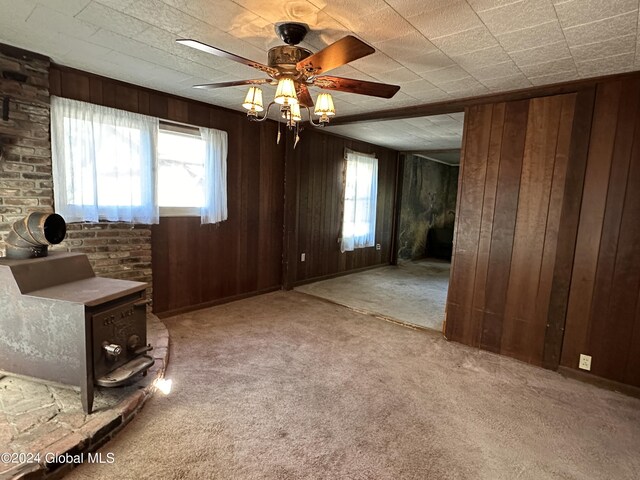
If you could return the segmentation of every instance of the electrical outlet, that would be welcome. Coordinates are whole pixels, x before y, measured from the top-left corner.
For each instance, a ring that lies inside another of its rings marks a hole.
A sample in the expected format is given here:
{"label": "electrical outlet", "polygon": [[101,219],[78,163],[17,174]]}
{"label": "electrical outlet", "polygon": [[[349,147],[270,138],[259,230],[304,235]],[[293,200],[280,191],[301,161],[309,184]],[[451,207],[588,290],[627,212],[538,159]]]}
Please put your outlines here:
{"label": "electrical outlet", "polygon": [[301,253],[300,261],[303,262],[307,261],[306,260],[306,255],[305,253]]}
{"label": "electrical outlet", "polygon": [[580,354],[579,363],[579,368],[585,370],[590,371],[591,369],[591,365],[592,357],[588,355]]}
{"label": "electrical outlet", "polygon": [[381,250],[381,244],[376,244],[376,250],[379,250],[377,251]]}

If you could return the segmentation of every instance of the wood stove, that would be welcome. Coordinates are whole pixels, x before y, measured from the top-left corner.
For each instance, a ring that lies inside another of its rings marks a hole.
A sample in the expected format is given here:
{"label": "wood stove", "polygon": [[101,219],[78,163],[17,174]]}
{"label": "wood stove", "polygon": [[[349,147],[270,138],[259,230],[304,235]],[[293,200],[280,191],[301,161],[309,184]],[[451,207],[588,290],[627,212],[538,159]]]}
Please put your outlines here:
{"label": "wood stove", "polygon": [[83,411],[92,413],[94,385],[113,387],[128,383],[137,375],[146,372],[153,364],[153,358],[144,354],[153,348],[146,343],[146,316],[145,283],[96,277],[86,255],[76,253],[52,252],[49,256],[29,259],[0,259],[0,373],[28,377],[47,382],[80,387]]}

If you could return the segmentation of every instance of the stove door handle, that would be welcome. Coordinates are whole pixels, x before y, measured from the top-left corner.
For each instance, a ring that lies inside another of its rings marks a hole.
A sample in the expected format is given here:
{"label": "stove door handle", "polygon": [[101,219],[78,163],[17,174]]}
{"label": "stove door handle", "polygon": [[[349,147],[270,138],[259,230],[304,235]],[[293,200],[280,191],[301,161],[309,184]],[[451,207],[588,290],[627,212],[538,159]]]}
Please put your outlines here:
{"label": "stove door handle", "polygon": [[150,344],[146,346],[136,349],[134,353],[135,355],[139,355],[146,352],[153,350],[153,348]]}

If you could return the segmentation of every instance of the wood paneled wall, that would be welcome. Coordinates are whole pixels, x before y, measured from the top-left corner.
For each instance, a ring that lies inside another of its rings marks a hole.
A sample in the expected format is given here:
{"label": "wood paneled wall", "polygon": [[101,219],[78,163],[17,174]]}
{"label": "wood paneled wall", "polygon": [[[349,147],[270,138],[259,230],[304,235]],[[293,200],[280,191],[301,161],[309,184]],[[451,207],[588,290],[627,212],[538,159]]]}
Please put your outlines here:
{"label": "wood paneled wall", "polygon": [[640,387],[640,77],[599,84],[597,91],[578,233],[561,362],[563,366],[577,368],[580,353],[593,356],[591,373],[599,376]]}
{"label": "wood paneled wall", "polygon": [[592,355],[591,374],[640,388],[640,76],[636,74],[600,81],[573,94],[470,107],[467,111],[460,182],[454,259],[447,309],[446,334],[448,338],[550,368],[577,368],[580,354]]}
{"label": "wood paneled wall", "polygon": [[[395,203],[395,187],[397,171],[397,152],[370,144],[327,134],[311,129],[306,129],[301,133],[302,138],[295,150],[290,147],[287,152],[286,195],[286,247],[284,284],[286,288],[315,279],[332,276],[350,271],[390,263],[392,248],[392,234]],[[345,148],[367,153],[375,153],[378,159],[378,187],[376,233],[376,243],[381,244],[381,251],[372,247],[341,253],[338,241],[341,229],[341,199],[344,193],[342,184]],[[306,262],[299,261],[302,253],[306,254]]]}
{"label": "wood paneled wall", "polygon": [[277,128],[275,123],[270,121],[258,124],[247,122],[245,114],[177,97],[71,69],[53,66],[51,70],[51,94],[158,117],[162,119],[224,130],[228,132],[228,199],[229,219],[221,224],[201,226],[199,217],[164,217],[152,230],[152,255],[154,312],[161,314],[174,313],[280,288],[282,275],[282,233],[284,201],[284,147],[275,143]]}
{"label": "wood paneled wall", "polygon": [[577,94],[569,94],[472,107],[466,112],[463,148],[458,200],[455,246],[447,308],[446,335],[450,339],[514,357],[538,365],[543,364],[546,327],[556,264],[556,256]]}

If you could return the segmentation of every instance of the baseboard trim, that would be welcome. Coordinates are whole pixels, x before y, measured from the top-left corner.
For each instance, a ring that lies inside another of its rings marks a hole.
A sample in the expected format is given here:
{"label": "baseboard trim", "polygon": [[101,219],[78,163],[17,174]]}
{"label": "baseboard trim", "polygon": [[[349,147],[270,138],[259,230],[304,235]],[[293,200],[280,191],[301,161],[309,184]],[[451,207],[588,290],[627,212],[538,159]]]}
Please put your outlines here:
{"label": "baseboard trim", "polygon": [[373,269],[392,265],[388,261],[387,263],[383,263],[355,269],[344,271],[334,273],[325,275],[302,280],[294,282],[291,289],[300,286],[320,281],[327,280],[350,274],[362,272]]}
{"label": "baseboard trim", "polygon": [[608,390],[615,391],[637,398],[640,398],[640,388],[626,384],[600,377],[568,367],[560,366],[557,371],[564,377],[574,379],[600,387]]}
{"label": "baseboard trim", "polygon": [[157,317],[161,319],[211,307],[244,299],[276,291],[281,290],[281,285],[271,287],[264,289],[235,295],[193,305],[186,306],[175,309],[162,312],[153,312]]}

